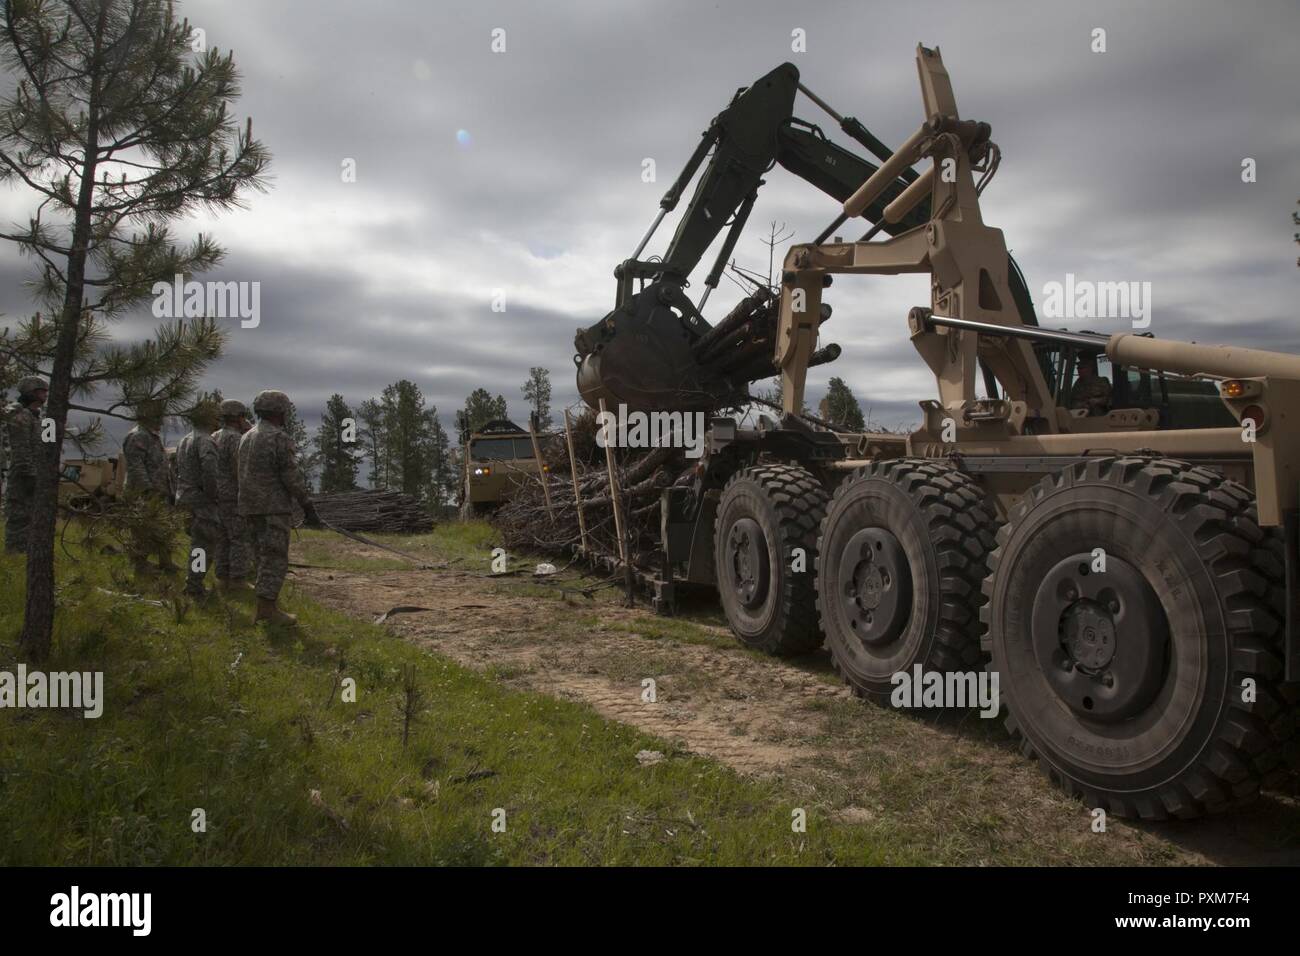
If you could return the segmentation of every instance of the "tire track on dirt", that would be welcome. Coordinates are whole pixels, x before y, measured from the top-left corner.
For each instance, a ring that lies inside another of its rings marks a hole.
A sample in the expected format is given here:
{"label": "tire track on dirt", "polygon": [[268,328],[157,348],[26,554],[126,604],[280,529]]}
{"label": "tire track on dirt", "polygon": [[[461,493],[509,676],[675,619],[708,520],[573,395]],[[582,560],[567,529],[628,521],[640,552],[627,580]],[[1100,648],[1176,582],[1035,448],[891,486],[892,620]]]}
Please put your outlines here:
{"label": "tire track on dirt", "polygon": [[[1091,833],[1088,810],[1057,791],[985,722],[923,718],[862,705],[820,665],[758,657],[732,645],[713,647],[706,640],[720,629],[701,626],[704,643],[638,634],[657,619],[648,611],[598,603],[574,605],[560,599],[520,593],[519,582],[491,580],[462,572],[381,571],[363,572],[306,568],[295,570],[295,585],[326,607],[371,621],[395,605],[417,605],[431,610],[393,616],[384,626],[399,636],[478,670],[491,669],[509,685],[588,704],[604,718],[624,722],[671,742],[678,749],[714,758],[742,773],[777,778],[797,794],[845,821],[904,830],[945,849],[944,857],[971,863],[1036,862],[1040,863],[1193,864],[1212,862],[1296,862],[1297,806],[1266,799],[1262,812],[1247,810],[1226,826],[1213,820],[1137,827],[1112,819],[1105,835]],[[646,679],[654,680],[656,700],[642,699]],[[1277,839],[1277,828],[1291,826],[1291,844]],[[365,557],[364,549],[348,549],[349,557]]]}

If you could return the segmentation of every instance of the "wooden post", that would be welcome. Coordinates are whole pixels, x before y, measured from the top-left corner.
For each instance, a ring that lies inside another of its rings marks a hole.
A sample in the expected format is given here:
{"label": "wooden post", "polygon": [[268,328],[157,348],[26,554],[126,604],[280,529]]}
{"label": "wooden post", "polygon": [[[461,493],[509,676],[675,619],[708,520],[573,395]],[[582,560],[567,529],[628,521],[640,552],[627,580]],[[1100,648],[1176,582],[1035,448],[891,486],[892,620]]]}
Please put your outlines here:
{"label": "wooden post", "polygon": [[[605,450],[610,489],[611,502],[615,521],[616,535],[618,539],[620,560],[628,567],[628,561],[626,539],[624,532],[620,495],[615,466],[614,450],[612,443],[607,440],[605,444]],[[604,398],[599,400],[599,410],[603,420],[607,413]]]}
{"label": "wooden post", "polygon": [[470,498],[470,444],[468,422],[464,412],[458,412],[457,417],[462,445],[462,458],[463,462],[462,487],[461,521],[466,521],[473,517],[473,505]]}
{"label": "wooden post", "polygon": [[571,473],[580,532],[581,552],[586,555],[588,548],[587,532],[579,479],[576,466],[576,457],[571,430],[571,420],[567,407],[564,412],[566,440],[571,469]]}
{"label": "wooden post", "polygon": [[542,458],[536,432],[537,417],[534,411],[529,417],[529,431],[538,474],[541,481],[545,504],[549,520],[554,524],[554,516],[549,488],[548,477]]}

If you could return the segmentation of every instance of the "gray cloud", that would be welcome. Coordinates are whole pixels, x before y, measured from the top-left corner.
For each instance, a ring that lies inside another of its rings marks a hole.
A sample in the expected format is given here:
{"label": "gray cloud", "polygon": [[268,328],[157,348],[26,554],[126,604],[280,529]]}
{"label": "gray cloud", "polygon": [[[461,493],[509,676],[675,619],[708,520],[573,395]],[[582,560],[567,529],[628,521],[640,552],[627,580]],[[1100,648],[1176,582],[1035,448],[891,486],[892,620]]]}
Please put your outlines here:
{"label": "gray cloud", "polygon": [[[985,218],[1003,229],[1035,292],[1065,276],[1152,281],[1157,335],[1300,351],[1294,308],[1297,277],[1289,216],[1300,188],[1300,130],[1293,100],[1300,76],[1292,51],[1300,15],[1292,2],[1263,2],[1240,8],[1212,2],[1101,3],[1069,8],[1032,3],[790,4],[775,2],[545,3],[281,2],[261,4],[190,0],[179,7],[219,47],[232,49],[245,77],[239,107],[274,154],[272,192],[251,198],[249,208],[188,227],[210,229],[231,253],[211,278],[261,281],[263,322],[256,330],[233,329],[227,354],[207,382],[239,397],[274,384],[293,395],[310,421],[335,390],[356,404],[402,376],[416,381],[450,424],[450,414],[478,384],[502,393],[521,414],[520,384],[532,364],[550,368],[559,404],[573,402],[571,332],[597,319],[613,301],[612,267],[631,252],[701,131],[737,88],[789,58],[812,88],[890,143],[902,140],[922,118],[912,56],[917,40],[941,46],[964,115],[990,121],[1005,158],[985,197]],[[811,377],[814,400],[830,374],[841,375],[886,425],[916,421],[916,403],[934,387],[905,339],[905,311],[927,299],[923,280],[841,278],[827,297],[837,310],[825,336],[845,346],[844,358]],[[835,202],[775,169],[738,251],[742,265],[766,269],[766,250],[756,238],[769,218],[787,222],[806,241],[835,216]],[[1,248],[0,309],[11,316],[29,311],[20,280],[28,264]],[[138,335],[155,321],[144,311],[117,326],[121,336]],[[735,290],[725,282],[710,302],[714,318],[729,309]],[[1242,184],[1239,165],[1247,155],[1259,163],[1259,182]],[[1105,27],[1109,52],[1090,53],[1089,33]],[[790,53],[790,32],[807,30],[808,53]],[[507,53],[490,52],[490,30],[506,29]],[[658,183],[641,182],[641,162],[656,159]],[[341,182],[340,163],[356,160],[358,182]],[[821,124],[826,117],[801,98],[798,114]],[[1,211],[13,219],[28,208],[11,196]],[[508,296],[505,314],[490,310],[497,288]]]}

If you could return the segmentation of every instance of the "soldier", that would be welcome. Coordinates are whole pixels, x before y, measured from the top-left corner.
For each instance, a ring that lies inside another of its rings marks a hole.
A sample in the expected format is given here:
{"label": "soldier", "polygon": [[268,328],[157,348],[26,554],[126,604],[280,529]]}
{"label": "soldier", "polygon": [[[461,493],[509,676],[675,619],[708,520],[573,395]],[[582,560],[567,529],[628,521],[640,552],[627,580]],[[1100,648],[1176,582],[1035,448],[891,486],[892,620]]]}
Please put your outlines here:
{"label": "soldier", "polygon": [[1080,357],[1077,380],[1071,394],[1071,409],[1086,409],[1089,416],[1098,416],[1107,414],[1110,409],[1112,393],[1112,385],[1106,377],[1099,375],[1096,356],[1091,354]]}
{"label": "soldier", "polygon": [[304,476],[298,465],[294,444],[283,427],[291,405],[288,396],[278,390],[261,391],[254,400],[253,409],[260,421],[240,439],[238,501],[240,514],[251,526],[258,559],[256,586],[257,608],[255,620],[288,626],[296,626],[297,618],[278,609],[278,598],[288,567],[288,552],[293,502],[299,502],[309,520],[316,520],[316,514]]}
{"label": "soldier", "polygon": [[[137,424],[125,437],[122,448],[125,465],[124,496],[129,499],[141,497],[159,499],[169,506],[173,500],[170,466],[160,435],[164,416],[164,404],[158,401],[146,401],[137,406]],[[168,529],[155,526],[137,530],[132,551],[132,561],[137,572],[147,573],[153,571],[147,560],[147,554],[157,553],[160,569],[167,573],[175,573],[180,569],[173,563],[171,555],[171,536]]]}
{"label": "soldier", "polygon": [[189,565],[185,593],[200,598],[205,596],[204,582],[208,565],[215,560],[221,531],[218,479],[218,452],[210,433],[218,422],[219,408],[215,402],[205,400],[198,403],[188,416],[194,428],[179,442],[176,455],[178,479],[178,503],[188,510],[190,539]]}
{"label": "soldier", "polygon": [[32,504],[40,468],[40,410],[48,395],[48,382],[32,375],[18,382],[19,399],[5,409],[5,422],[7,427],[10,450],[9,470],[4,495],[4,510],[5,520],[4,551],[11,554],[26,553]]}
{"label": "soldier", "polygon": [[238,454],[241,436],[250,428],[246,420],[247,410],[241,402],[227,399],[220,404],[221,428],[211,435],[217,451],[217,478],[220,527],[215,556],[215,571],[218,589],[232,591],[248,589],[247,577],[249,569],[250,549],[246,526],[239,513],[238,504]]}

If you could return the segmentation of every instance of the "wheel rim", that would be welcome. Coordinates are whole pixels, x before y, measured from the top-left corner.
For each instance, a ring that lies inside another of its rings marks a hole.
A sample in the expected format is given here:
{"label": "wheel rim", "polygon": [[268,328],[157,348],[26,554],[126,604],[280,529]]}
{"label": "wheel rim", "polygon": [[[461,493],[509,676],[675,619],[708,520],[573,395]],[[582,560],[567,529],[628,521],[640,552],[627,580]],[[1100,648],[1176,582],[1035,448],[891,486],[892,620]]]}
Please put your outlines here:
{"label": "wheel rim", "polygon": [[905,629],[911,610],[911,575],[905,552],[900,542],[891,532],[880,528],[864,528],[855,533],[844,548],[838,571],[838,592],[843,610],[851,631],[864,644],[877,647],[896,641]]}
{"label": "wheel rim", "polygon": [[1106,572],[1092,573],[1093,554],[1081,551],[1058,562],[1043,579],[1033,601],[1032,628],[1035,657],[1053,692],[1079,718],[1110,724],[1133,717],[1148,707],[1157,696],[1167,673],[1168,622],[1155,592],[1135,566],[1117,557],[1106,556]]}
{"label": "wheel rim", "polygon": [[729,531],[727,543],[727,565],[732,589],[743,607],[751,609],[762,604],[766,598],[769,587],[770,571],[768,563],[767,542],[760,525],[753,518],[741,518],[734,523]]}

